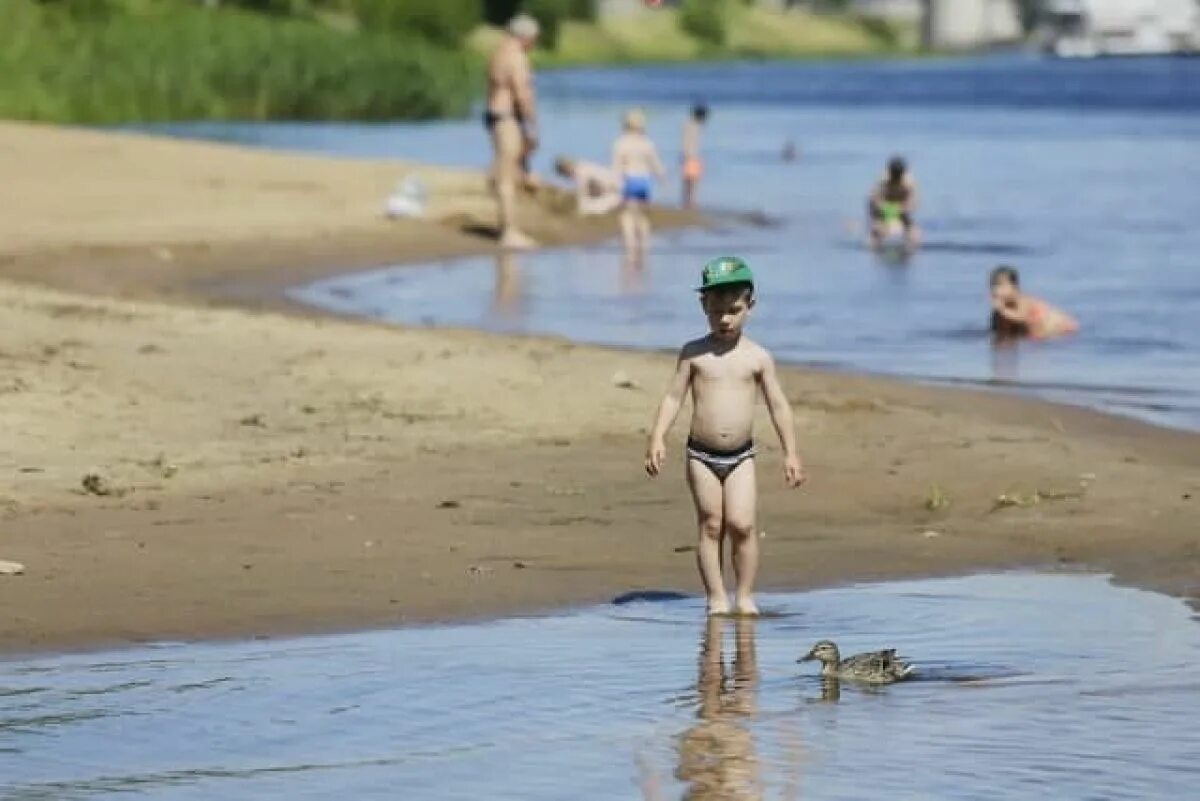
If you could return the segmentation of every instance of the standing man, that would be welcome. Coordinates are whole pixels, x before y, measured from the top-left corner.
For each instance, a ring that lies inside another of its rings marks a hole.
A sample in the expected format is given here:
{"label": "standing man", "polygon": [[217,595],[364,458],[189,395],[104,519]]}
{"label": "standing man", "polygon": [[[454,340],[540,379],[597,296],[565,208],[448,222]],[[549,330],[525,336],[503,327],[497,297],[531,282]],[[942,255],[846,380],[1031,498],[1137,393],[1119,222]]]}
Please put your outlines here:
{"label": "standing man", "polygon": [[526,249],[536,247],[537,243],[519,229],[516,223],[517,187],[523,176],[525,159],[538,145],[536,102],[528,54],[536,44],[540,31],[538,22],[529,15],[519,14],[509,21],[505,38],[491,56],[488,66],[488,93],[484,124],[491,137],[494,155],[492,173],[499,211],[499,243],[503,248]]}

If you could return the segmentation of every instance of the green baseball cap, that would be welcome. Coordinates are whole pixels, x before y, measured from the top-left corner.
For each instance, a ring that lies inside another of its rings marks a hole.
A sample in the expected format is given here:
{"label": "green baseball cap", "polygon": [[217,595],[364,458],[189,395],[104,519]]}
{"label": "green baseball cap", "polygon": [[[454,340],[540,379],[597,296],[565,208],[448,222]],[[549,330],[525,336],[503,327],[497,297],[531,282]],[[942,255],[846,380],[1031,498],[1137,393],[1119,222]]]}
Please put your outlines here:
{"label": "green baseball cap", "polygon": [[748,264],[742,258],[731,256],[721,256],[713,259],[705,264],[702,270],[702,284],[696,290],[701,292],[721,286],[733,284],[754,284],[754,276]]}

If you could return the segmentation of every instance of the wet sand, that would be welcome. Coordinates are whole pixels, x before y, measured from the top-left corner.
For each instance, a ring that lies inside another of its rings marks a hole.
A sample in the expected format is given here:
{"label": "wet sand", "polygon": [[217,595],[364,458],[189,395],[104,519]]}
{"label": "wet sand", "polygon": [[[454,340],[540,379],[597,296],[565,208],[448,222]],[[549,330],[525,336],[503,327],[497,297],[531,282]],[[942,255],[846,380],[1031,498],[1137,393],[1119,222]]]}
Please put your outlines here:
{"label": "wet sand", "polygon": [[[0,351],[0,421],[7,481],[0,496],[0,557],[27,565],[22,576],[0,576],[0,650],[80,648],[148,640],[284,634],[499,615],[602,600],[639,587],[696,590],[691,512],[679,461],[680,420],[666,476],[651,482],[641,471],[643,436],[671,363],[670,355],[619,352],[548,339],[390,327],[323,316],[279,302],[281,286],[339,270],[486,250],[490,209],[481,175],[426,169],[441,191],[433,222],[380,221],[378,205],[402,168],[392,163],[335,161],[187,143],[0,124],[0,158],[12,211],[0,224],[0,301],[8,329]],[[1200,598],[1200,437],[1062,406],[986,394],[787,369],[783,376],[812,478],[806,490],[786,491],[765,415],[760,421],[764,589],[799,589],[856,580],[1033,566],[1114,571],[1118,580]],[[549,242],[581,241],[610,234],[612,221],[578,223],[548,193],[526,205],[531,231]],[[307,190],[271,184],[304,175]],[[663,213],[663,225],[698,221]]]}

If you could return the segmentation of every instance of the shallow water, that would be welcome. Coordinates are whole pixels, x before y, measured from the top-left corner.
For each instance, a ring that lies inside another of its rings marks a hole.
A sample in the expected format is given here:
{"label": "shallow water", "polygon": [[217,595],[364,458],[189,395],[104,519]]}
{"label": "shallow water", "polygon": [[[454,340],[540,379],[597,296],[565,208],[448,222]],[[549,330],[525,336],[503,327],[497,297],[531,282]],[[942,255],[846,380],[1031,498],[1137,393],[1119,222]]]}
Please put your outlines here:
{"label": "shallow water", "polygon": [[[534,167],[545,172],[558,151],[604,162],[623,104],[644,103],[669,167],[675,167],[682,114],[695,97],[713,102],[702,201],[712,207],[761,210],[777,224],[659,236],[644,274],[624,271],[615,246],[550,252],[501,264],[492,258],[456,261],[431,269],[349,277],[303,289],[296,297],[325,307],[396,321],[560,334],[580,340],[635,347],[673,348],[704,329],[691,290],[703,261],[716,253],[737,252],[749,257],[761,282],[761,298],[750,331],[787,361],[926,379],[1004,387],[1184,427],[1200,428],[1200,269],[1200,59],[1117,59],[1085,63],[1004,57],[872,64],[767,64],[575,70],[542,75],[545,147]],[[476,120],[410,125],[189,125],[155,130],[349,155],[396,156],[483,167],[489,156]],[[861,245],[863,197],[892,152],[907,154],[924,191],[920,211],[928,246],[908,263],[878,259]],[[986,275],[1000,261],[1020,267],[1026,288],[1079,316],[1084,330],[1072,339],[994,352],[986,334]],[[779,153],[789,138],[800,148],[800,160],[786,164]],[[669,203],[679,196],[673,183],[658,193]]]}
{"label": "shallow water", "polygon": [[[770,614],[759,622],[726,620],[707,626],[698,599],[636,601],[535,618],[268,642],[154,646],[115,652],[0,661],[0,799],[80,799],[117,795],[160,799],[386,797],[425,799],[803,798],[1122,799],[1190,798],[1197,783],[1200,631],[1183,603],[1154,593],[1117,588],[1096,576],[1015,574],[872,585],[761,598]],[[817,638],[835,637],[847,651],[894,645],[919,664],[923,679],[878,690],[822,687],[812,666],[793,663]]]}

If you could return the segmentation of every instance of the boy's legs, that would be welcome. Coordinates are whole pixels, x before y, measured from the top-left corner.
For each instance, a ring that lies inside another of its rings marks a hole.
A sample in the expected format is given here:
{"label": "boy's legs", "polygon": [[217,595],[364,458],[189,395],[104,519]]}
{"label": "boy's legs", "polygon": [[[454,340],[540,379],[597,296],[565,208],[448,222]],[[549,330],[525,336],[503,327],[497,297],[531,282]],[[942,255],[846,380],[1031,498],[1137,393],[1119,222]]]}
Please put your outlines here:
{"label": "boy's legs", "polygon": [[731,543],[731,558],[737,583],[734,610],[740,614],[759,614],[753,595],[759,560],[759,546],[756,528],[756,509],[757,497],[755,459],[746,459],[726,477],[723,488],[724,533]]}
{"label": "boy's legs", "polygon": [[638,247],[639,255],[643,257],[648,246],[651,230],[650,222],[645,204],[639,202],[636,207],[637,217],[637,225]]}
{"label": "boy's legs", "polygon": [[695,503],[699,533],[697,548],[697,563],[707,598],[707,609],[709,614],[724,614],[730,610],[722,575],[722,546],[724,530],[723,521],[723,488],[721,483],[711,471],[696,459],[688,459],[686,466],[687,481]]}
{"label": "boy's legs", "polygon": [[625,201],[620,212],[620,224],[625,251],[628,256],[632,257],[636,254],[637,244],[637,224],[635,216],[635,212],[632,201]]}

